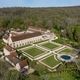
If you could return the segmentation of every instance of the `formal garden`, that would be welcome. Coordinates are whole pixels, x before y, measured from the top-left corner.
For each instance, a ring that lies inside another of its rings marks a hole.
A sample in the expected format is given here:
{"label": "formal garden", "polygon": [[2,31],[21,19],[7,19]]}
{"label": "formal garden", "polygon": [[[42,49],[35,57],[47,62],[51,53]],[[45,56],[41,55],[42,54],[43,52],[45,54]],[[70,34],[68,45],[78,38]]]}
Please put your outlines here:
{"label": "formal garden", "polygon": [[56,56],[52,54],[52,55],[49,56],[41,60],[40,62],[44,65],[51,69],[55,69],[55,67],[57,67],[60,63],[60,61],[56,59],[58,58]]}
{"label": "formal garden", "polygon": [[65,47],[65,48],[59,51],[55,51],[59,53],[57,54],[65,54],[76,55],[77,52],[78,51],[70,47]]}
{"label": "formal garden", "polygon": [[33,44],[26,47],[19,48],[19,49],[22,53],[23,55],[27,57],[31,60],[33,61],[36,60],[45,66],[51,69],[55,68],[54,69],[56,68],[54,67],[57,67],[60,63],[61,65],[61,60],[60,62],[58,58],[57,60],[57,54],[64,54],[62,53],[67,54],[72,54],[75,50],[72,48],[67,46],[61,45],[63,44],[52,42],[54,41],[47,41],[49,40],[46,41],[42,42],[44,41],[37,43]]}
{"label": "formal garden", "polygon": [[[16,80],[20,80],[18,79],[23,80],[21,79],[26,80],[26,79],[29,80],[34,80],[32,79],[37,80],[74,80],[80,77],[79,76],[78,74],[80,74],[75,63],[74,62],[70,63],[65,64],[67,63],[61,61],[57,58],[57,54],[63,54],[63,53],[67,54],[71,53],[71,54],[76,50],[74,49],[70,47],[70,48],[66,46],[67,47],[63,47],[63,45],[58,44],[60,45],[58,45],[52,42],[52,43],[48,41],[47,40],[47,44],[46,41],[38,43],[37,43],[21,47],[16,50],[19,50],[22,54],[23,56],[25,53],[26,60],[27,58],[29,62],[31,67],[35,70],[32,74],[27,75],[23,75],[18,72],[19,71],[14,70],[14,69],[10,64],[9,71],[5,71],[8,69],[2,70],[6,72],[3,76],[5,77],[3,78],[7,78],[3,80],[7,80],[6,79],[10,80],[13,76],[13,80],[15,79]],[[4,66],[4,62],[2,62],[0,67],[2,67],[0,68],[8,66],[8,65],[6,62]],[[35,61],[36,55],[38,59],[39,58],[40,59],[36,60]],[[1,70],[0,73],[2,76]],[[43,46],[46,45],[48,46]],[[76,77],[75,75],[76,73]],[[16,75],[16,79],[15,77]]]}
{"label": "formal garden", "polygon": [[57,48],[61,46],[52,42],[47,41],[49,42],[44,42],[40,44],[41,46],[47,49],[48,49],[52,50]]}
{"label": "formal garden", "polygon": [[40,54],[44,53],[44,51],[39,49],[35,47],[30,47],[32,48],[23,49],[24,52],[29,54],[30,55],[34,57]]}

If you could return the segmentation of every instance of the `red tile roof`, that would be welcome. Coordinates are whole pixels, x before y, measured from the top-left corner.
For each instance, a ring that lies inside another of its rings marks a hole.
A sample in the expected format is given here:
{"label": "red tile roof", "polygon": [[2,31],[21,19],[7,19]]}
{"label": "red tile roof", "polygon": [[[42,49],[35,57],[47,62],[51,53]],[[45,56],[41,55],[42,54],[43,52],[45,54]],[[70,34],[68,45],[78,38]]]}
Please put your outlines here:
{"label": "red tile roof", "polygon": [[18,55],[16,51],[14,51],[9,54],[15,57],[19,56]]}
{"label": "red tile roof", "polygon": [[35,32],[33,33],[24,33],[19,35],[13,36],[11,37],[13,42],[25,39],[34,37],[42,35],[41,34],[41,32]]}
{"label": "red tile roof", "polygon": [[5,48],[9,51],[12,52],[10,51],[15,51],[15,49],[8,45],[7,45],[3,48]]}
{"label": "red tile roof", "polygon": [[7,55],[9,56],[5,56],[15,65],[21,61],[16,57],[12,55]]}
{"label": "red tile roof", "polygon": [[21,69],[28,65],[27,61],[25,60],[21,61],[20,60],[19,64],[21,68]]}

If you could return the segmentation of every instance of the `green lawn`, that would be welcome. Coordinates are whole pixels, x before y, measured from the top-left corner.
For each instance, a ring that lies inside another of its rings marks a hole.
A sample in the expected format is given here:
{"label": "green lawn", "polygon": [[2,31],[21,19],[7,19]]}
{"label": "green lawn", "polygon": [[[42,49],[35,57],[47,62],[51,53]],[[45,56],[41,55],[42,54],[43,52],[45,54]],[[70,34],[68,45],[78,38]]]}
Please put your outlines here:
{"label": "green lawn", "polygon": [[51,42],[46,42],[48,43],[40,44],[43,46],[50,49],[54,49],[54,48],[58,47],[58,45],[50,43]]}
{"label": "green lawn", "polygon": [[43,62],[51,67],[53,67],[57,65],[59,63],[61,63],[59,61],[55,60],[54,56],[51,56],[47,58],[42,61]]}
{"label": "green lawn", "polygon": [[70,48],[66,48],[60,52],[59,53],[71,54],[75,53],[75,50]]}
{"label": "green lawn", "polygon": [[45,52],[37,48],[33,47],[32,47],[28,49],[24,49],[23,51],[29,54],[34,57],[40,54],[44,53]]}

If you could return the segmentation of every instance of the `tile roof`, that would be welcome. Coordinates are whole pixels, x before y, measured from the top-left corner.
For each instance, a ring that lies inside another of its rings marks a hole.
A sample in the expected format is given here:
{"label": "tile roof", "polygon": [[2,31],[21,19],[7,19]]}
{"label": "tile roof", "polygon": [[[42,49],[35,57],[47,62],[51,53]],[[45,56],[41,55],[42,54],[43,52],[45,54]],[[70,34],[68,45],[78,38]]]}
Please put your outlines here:
{"label": "tile roof", "polygon": [[33,33],[24,33],[19,35],[13,36],[11,37],[13,42],[25,39],[34,37],[42,35],[41,34],[41,32],[35,32]]}
{"label": "tile roof", "polygon": [[12,52],[10,51],[15,51],[15,49],[8,45],[7,45],[3,48],[5,48],[9,51]]}
{"label": "tile roof", "polygon": [[16,51],[14,51],[9,54],[15,57],[19,56],[18,55]]}
{"label": "tile roof", "polygon": [[7,55],[6,57],[15,65],[21,61],[16,57],[12,55]]}
{"label": "tile roof", "polygon": [[21,68],[21,69],[28,65],[27,61],[25,60],[21,61],[20,60],[19,64]]}
{"label": "tile roof", "polygon": [[9,36],[10,35],[6,34],[2,37],[7,40],[9,37]]}

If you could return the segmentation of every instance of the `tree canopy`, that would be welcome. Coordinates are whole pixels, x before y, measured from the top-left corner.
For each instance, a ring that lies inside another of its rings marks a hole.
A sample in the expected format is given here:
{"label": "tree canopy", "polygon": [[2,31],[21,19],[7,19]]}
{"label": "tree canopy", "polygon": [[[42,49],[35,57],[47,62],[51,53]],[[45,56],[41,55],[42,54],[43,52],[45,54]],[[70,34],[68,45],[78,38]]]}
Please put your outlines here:
{"label": "tree canopy", "polygon": [[58,8],[60,7],[55,8],[57,7],[53,8],[55,7],[51,8],[53,7],[47,8],[24,8],[26,7],[22,8],[19,7],[15,8],[17,7],[13,8],[0,8],[0,28],[2,32],[2,29],[5,30],[12,28],[18,29],[16,28],[25,29],[23,30],[27,29],[28,26],[40,27],[48,29],[55,29],[59,32],[61,36],[66,37],[74,41],[77,41],[80,45],[80,7],[78,6],[75,7],[64,7]]}

